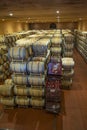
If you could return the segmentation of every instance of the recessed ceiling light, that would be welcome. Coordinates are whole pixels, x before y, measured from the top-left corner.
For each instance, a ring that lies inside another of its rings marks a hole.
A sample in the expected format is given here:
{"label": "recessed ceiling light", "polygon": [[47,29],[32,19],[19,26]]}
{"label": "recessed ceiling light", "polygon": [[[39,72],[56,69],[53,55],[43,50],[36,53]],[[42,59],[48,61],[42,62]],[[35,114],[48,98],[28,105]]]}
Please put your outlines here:
{"label": "recessed ceiling light", "polygon": [[56,12],[57,13],[59,13],[58,9]]}
{"label": "recessed ceiling light", "polygon": [[13,16],[13,13],[9,13],[9,16]]}
{"label": "recessed ceiling light", "polygon": [[82,20],[82,18],[79,18],[79,20]]}

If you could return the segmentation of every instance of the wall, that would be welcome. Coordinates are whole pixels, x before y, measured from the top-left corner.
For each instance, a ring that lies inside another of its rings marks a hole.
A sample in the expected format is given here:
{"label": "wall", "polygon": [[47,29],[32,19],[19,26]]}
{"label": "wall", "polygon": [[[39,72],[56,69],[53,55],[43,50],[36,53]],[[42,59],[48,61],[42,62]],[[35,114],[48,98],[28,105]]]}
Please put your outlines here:
{"label": "wall", "polygon": [[[78,27],[78,23],[76,22],[72,23],[68,22],[63,22],[65,23],[56,23],[57,28],[60,29],[77,29]],[[50,29],[50,24],[52,23],[30,23],[29,25],[30,29]]]}
{"label": "wall", "polygon": [[0,34],[6,34],[15,32],[19,32],[23,30],[28,30],[29,28],[28,29],[28,24],[24,23],[14,22],[9,22],[3,21],[5,22],[0,22]]}
{"label": "wall", "polygon": [[[26,31],[30,29],[28,28],[33,29],[46,29],[44,30],[50,29],[50,24],[52,23],[32,23],[28,24],[26,23],[12,22],[8,21],[10,22],[2,21],[4,22],[0,22],[0,34],[6,34],[15,32],[19,32],[23,30],[27,30]],[[73,23],[67,22],[63,23],[56,23],[57,28],[60,29],[77,29],[78,27],[78,26],[76,22]]]}
{"label": "wall", "polygon": [[78,24],[78,30],[83,31],[87,31],[87,21],[79,21]]}
{"label": "wall", "polygon": [[63,22],[65,23],[61,22],[63,23],[57,23],[57,28],[62,29],[77,29],[78,25],[78,23],[76,22]]}
{"label": "wall", "polygon": [[30,29],[34,29],[38,30],[41,29],[48,30],[50,25],[50,23],[29,23],[29,27]]}

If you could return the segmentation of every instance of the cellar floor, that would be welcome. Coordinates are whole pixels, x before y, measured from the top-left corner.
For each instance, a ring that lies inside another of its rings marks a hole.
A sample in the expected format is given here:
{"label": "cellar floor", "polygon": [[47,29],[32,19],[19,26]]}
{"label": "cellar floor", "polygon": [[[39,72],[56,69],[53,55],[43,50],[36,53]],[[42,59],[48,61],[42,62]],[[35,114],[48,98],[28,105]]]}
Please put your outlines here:
{"label": "cellar floor", "polygon": [[60,114],[59,115],[55,115],[45,112],[45,110],[38,110],[29,108],[23,109],[25,108],[20,108],[8,110],[3,110],[1,106],[0,108],[1,112],[0,113],[0,128],[9,128],[13,130],[87,130],[87,65],[77,51],[75,49],[74,53],[75,65],[75,73],[73,83],[73,87],[72,85],[71,90],[64,90],[62,93],[62,103],[61,105],[62,109]]}

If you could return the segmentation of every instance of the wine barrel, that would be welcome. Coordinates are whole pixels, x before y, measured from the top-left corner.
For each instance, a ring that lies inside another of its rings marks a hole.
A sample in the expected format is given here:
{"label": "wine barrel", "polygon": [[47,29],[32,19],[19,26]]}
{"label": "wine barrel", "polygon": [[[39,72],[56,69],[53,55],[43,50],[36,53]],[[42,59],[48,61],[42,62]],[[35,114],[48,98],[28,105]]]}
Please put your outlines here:
{"label": "wine barrel", "polygon": [[37,41],[35,42],[37,43],[33,43],[33,51],[35,55],[46,55],[47,53],[47,51],[50,47],[50,39],[48,38],[43,38]]}
{"label": "wine barrel", "polygon": [[51,62],[61,62],[60,57],[61,56],[51,56],[50,61]]}
{"label": "wine barrel", "polygon": [[1,66],[4,62],[2,57],[0,55],[0,64]]}
{"label": "wine barrel", "polygon": [[66,57],[67,58],[62,58],[62,66],[65,68],[70,68],[74,67],[75,63],[73,59],[74,58],[70,58]]}
{"label": "wine barrel", "polygon": [[46,56],[37,56],[32,58],[32,61],[39,61],[37,62],[41,61],[40,62],[48,63],[50,60],[50,54],[51,56],[50,51],[49,49]]}
{"label": "wine barrel", "polygon": [[31,87],[30,89],[29,87],[29,94],[30,96],[34,96],[39,97],[44,96],[44,89],[42,88],[35,88]]}
{"label": "wine barrel", "polygon": [[8,76],[5,74],[4,75],[4,80],[6,80]]}
{"label": "wine barrel", "polygon": [[0,49],[0,55],[3,55],[4,53],[4,51],[1,47]]}
{"label": "wine barrel", "polygon": [[1,74],[0,77],[0,81],[4,80],[6,77],[4,74]]}
{"label": "wine barrel", "polygon": [[54,34],[54,38],[58,38],[58,39],[62,38],[62,34],[59,32]]}
{"label": "wine barrel", "polygon": [[26,62],[11,62],[10,66],[10,70],[17,73],[26,73],[27,69],[26,71],[26,66],[27,66]]}
{"label": "wine barrel", "polygon": [[6,55],[3,55],[2,58],[5,63],[8,59]]}
{"label": "wine barrel", "polygon": [[73,44],[67,44],[67,42],[64,46],[66,50],[67,49],[72,50],[74,46]]}
{"label": "wine barrel", "polygon": [[5,84],[4,85],[0,85],[0,95],[5,96],[13,96],[13,85]]}
{"label": "wine barrel", "polygon": [[7,38],[5,35],[5,43],[8,44],[9,42],[8,36]]}
{"label": "wine barrel", "polygon": [[21,46],[20,47],[26,46],[28,50],[30,57],[33,53],[32,48],[32,46],[31,46],[33,41],[30,40],[32,39],[23,38],[21,39],[16,41],[17,46]]}
{"label": "wine barrel", "polygon": [[41,76],[34,76],[30,75],[29,77],[28,75],[28,81],[31,85],[36,86],[41,86],[45,85],[45,78],[46,76],[45,75]]}
{"label": "wine barrel", "polygon": [[45,57],[41,57],[37,56],[39,57],[34,57],[33,56],[32,61],[35,61],[46,62],[46,58]]}
{"label": "wine barrel", "polygon": [[72,84],[72,79],[63,79],[61,82],[62,86],[71,86]]}
{"label": "wine barrel", "polygon": [[10,75],[10,71],[8,69],[6,72],[5,70],[5,75],[8,77]]}
{"label": "wine barrel", "polygon": [[12,85],[13,84],[12,79],[6,79],[5,82],[5,84],[10,85]]}
{"label": "wine barrel", "polygon": [[73,51],[65,51],[64,54],[65,57],[72,57],[73,55]]}
{"label": "wine barrel", "polygon": [[24,85],[28,84],[28,77],[25,75],[12,75],[12,79],[13,83],[20,85]]}
{"label": "wine barrel", "polygon": [[56,48],[58,47],[52,47],[51,49],[51,53],[54,54],[60,54],[61,52],[61,48],[60,47]]}
{"label": "wine barrel", "polygon": [[4,36],[5,35],[0,35],[0,43],[3,43],[5,39]]}
{"label": "wine barrel", "polygon": [[38,98],[31,98],[30,101],[30,105],[34,107],[44,107],[45,103],[44,99],[40,98],[42,99]]}
{"label": "wine barrel", "polygon": [[27,87],[21,87],[15,86],[14,89],[14,94],[20,96],[29,96],[29,88]]}
{"label": "wine barrel", "polygon": [[28,97],[22,97],[16,96],[15,101],[16,104],[19,105],[25,106],[29,106],[30,103],[28,102],[30,102]]}
{"label": "wine barrel", "polygon": [[61,38],[53,37],[51,40],[52,46],[59,47],[60,47],[61,42],[62,44],[62,39]]}
{"label": "wine barrel", "polygon": [[5,62],[3,65],[5,69],[8,69],[9,67],[9,62]]}
{"label": "wine barrel", "polygon": [[69,43],[73,42],[74,41],[74,37],[70,34],[65,34],[64,37],[66,42]]}
{"label": "wine barrel", "polygon": [[1,100],[1,104],[8,106],[15,106],[14,97],[7,97],[9,98],[5,97],[1,97],[0,102]]}
{"label": "wine barrel", "polygon": [[0,72],[5,72],[5,69],[3,65],[0,65]]}
{"label": "wine barrel", "polygon": [[1,45],[0,48],[1,49],[3,50],[3,53],[7,53],[8,49],[6,45]]}
{"label": "wine barrel", "polygon": [[19,59],[17,60],[24,59],[28,59],[29,55],[28,50],[26,48],[22,47],[13,47],[11,48],[10,48],[8,52],[8,56],[13,59]]}
{"label": "wine barrel", "polygon": [[45,63],[44,62],[40,62],[36,61],[38,62],[31,61],[29,63],[28,61],[27,67],[27,71],[30,73],[43,74],[45,70]]}
{"label": "wine barrel", "polygon": [[72,69],[70,70],[63,70],[62,72],[62,76],[66,78],[72,78],[72,77],[74,74],[74,70]]}

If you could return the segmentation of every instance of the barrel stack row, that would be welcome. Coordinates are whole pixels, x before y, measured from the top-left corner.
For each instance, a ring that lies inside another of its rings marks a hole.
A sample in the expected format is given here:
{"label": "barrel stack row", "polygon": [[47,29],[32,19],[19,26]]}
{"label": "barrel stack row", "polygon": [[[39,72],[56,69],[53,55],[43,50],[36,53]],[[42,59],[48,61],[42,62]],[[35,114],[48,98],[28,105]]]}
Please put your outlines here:
{"label": "barrel stack row", "polygon": [[[30,86],[29,93],[30,91],[30,105],[33,107],[44,107],[45,101],[44,97],[45,93],[45,82],[47,70],[46,71],[47,67],[46,67],[48,60],[49,62],[50,55],[50,51],[48,50],[50,45],[50,40],[48,38],[44,38],[44,36],[42,33],[41,35],[39,34],[38,36],[34,35],[32,36],[26,37],[26,40],[24,39],[18,41],[17,40],[17,45],[19,46],[23,45],[27,46],[31,45],[32,47],[32,52],[33,52],[31,60],[27,63],[27,72],[29,76],[28,79]],[[21,41],[23,40],[23,42]]]}
{"label": "barrel stack row", "polygon": [[[0,48],[0,58],[1,56],[0,61],[0,80],[2,81],[6,80],[5,81],[3,85],[0,85],[0,94],[1,96],[0,101],[4,106],[4,107],[8,108],[6,107],[14,107],[16,105],[15,100],[14,94],[15,95],[16,95],[15,92],[15,86],[12,80],[13,79],[9,79],[5,80],[10,74],[10,68],[11,66],[9,64],[9,59],[12,60],[10,59],[14,59],[13,56],[8,59],[8,53],[9,55],[8,50],[9,47],[15,46],[15,42],[16,40],[21,38],[22,37],[27,36],[23,33],[19,33],[11,35],[0,36],[0,45],[1,43]],[[16,53],[15,51],[14,53]]]}
{"label": "barrel stack row", "polygon": [[67,33],[65,34],[64,35],[63,48],[63,57],[73,57],[73,53],[74,43],[74,38],[72,34]]}
{"label": "barrel stack row", "polygon": [[8,48],[11,47],[15,46],[16,45],[16,41],[19,39],[23,38],[29,35],[30,34],[31,34],[33,33],[28,31],[26,32],[16,33],[12,34],[2,35],[0,35],[0,43],[5,44]]}
{"label": "barrel stack row", "polygon": [[74,58],[67,57],[69,58],[66,57],[64,58],[62,58],[62,77],[63,75],[62,79],[63,77],[62,82],[62,88],[66,89],[70,89],[70,88],[72,85],[72,80],[74,73],[74,67],[75,63],[73,59]]}
{"label": "barrel stack row", "polygon": [[51,40],[51,49],[50,47],[51,53],[51,58],[49,63],[48,64],[47,76],[46,83],[46,111],[54,113],[59,113],[60,108],[61,96],[61,90],[60,92],[61,84],[61,74],[62,70],[61,57],[61,50],[62,38],[60,33],[56,33],[58,34],[55,34]]}
{"label": "barrel stack row", "polygon": [[72,80],[74,73],[74,65],[75,63],[73,59],[73,53],[74,43],[74,39],[73,35],[68,32],[64,32],[63,47],[63,51],[62,66],[62,88],[66,89],[70,89],[71,85],[72,87],[72,81],[74,80]]}
{"label": "barrel stack row", "polygon": [[45,88],[46,84],[47,70],[47,63],[49,62],[50,58],[50,49],[49,51],[50,46],[51,42],[50,44],[50,39],[46,37],[47,38],[42,38],[32,45],[32,47],[34,55],[31,62],[29,62],[28,66],[30,74],[30,81],[31,89],[30,87],[31,91],[31,97],[32,103],[31,101],[32,107],[40,107],[40,108],[45,106]]}
{"label": "barrel stack row", "polygon": [[14,84],[14,90],[15,100],[15,104],[19,106],[29,106],[29,102],[30,102],[28,95],[29,97],[29,87],[30,87],[28,74],[27,71],[27,65],[32,55],[31,51],[30,50],[31,46],[27,47],[28,48],[24,47],[20,47],[16,46],[17,47],[10,48],[9,52],[8,53],[9,57],[11,60],[10,66],[10,70],[13,72],[12,79],[12,80]]}
{"label": "barrel stack row", "polygon": [[14,90],[14,83],[13,85],[12,79],[6,79],[3,85],[0,85],[0,102],[4,107],[5,108],[13,108],[15,105]]}
{"label": "barrel stack row", "polygon": [[60,60],[61,56],[61,51],[62,51],[61,47],[62,43],[62,38],[60,33],[59,36],[55,37],[54,36],[51,40],[51,49],[50,47],[51,53],[51,61],[58,61],[59,58]]}

